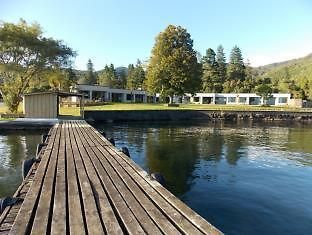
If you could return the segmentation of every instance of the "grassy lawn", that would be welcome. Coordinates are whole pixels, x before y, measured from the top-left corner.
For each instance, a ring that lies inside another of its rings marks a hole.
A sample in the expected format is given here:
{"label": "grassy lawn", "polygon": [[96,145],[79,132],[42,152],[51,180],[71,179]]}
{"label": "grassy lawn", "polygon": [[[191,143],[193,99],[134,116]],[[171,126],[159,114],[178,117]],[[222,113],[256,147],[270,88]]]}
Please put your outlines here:
{"label": "grassy lawn", "polygon": [[[114,103],[98,106],[89,106],[85,107],[85,110],[98,110],[102,111],[125,110],[206,110],[241,111],[284,111],[307,112],[312,112],[312,109],[307,109],[295,108],[284,106],[276,107],[278,106],[273,106],[265,107],[261,106],[241,105],[214,105],[186,104],[182,104],[178,107],[169,107],[162,104],[144,104]],[[60,107],[60,115],[65,115],[80,116],[79,108],[73,107]],[[7,108],[2,104],[0,107],[0,113],[7,113]],[[18,112],[22,112],[22,106],[20,106]],[[6,120],[1,118],[0,118],[0,120]]]}
{"label": "grassy lawn", "polygon": [[[0,107],[0,114],[8,113],[8,111],[7,107],[3,104],[1,102]],[[0,117],[0,121],[13,120],[16,118],[6,118]],[[22,113],[23,112],[21,104],[18,109],[18,113]]]}
{"label": "grassy lawn", "polygon": [[169,107],[162,104],[137,104],[117,103],[110,104],[99,106],[93,106],[85,107],[85,110],[224,110],[247,111],[306,111],[306,109],[296,108],[284,106],[276,107],[278,106],[271,106],[265,107],[261,106],[243,105],[224,105],[190,104],[182,104],[177,107]]}
{"label": "grassy lawn", "polygon": [[[261,106],[239,105],[211,105],[189,104],[183,104],[178,107],[169,107],[162,104],[139,104],[117,103],[108,104],[99,106],[89,106],[85,107],[85,110],[111,111],[118,110],[204,110],[237,111],[287,111],[304,112],[302,111],[308,112],[312,112],[312,109],[307,109],[295,108],[284,106],[276,107],[278,106],[273,106],[265,107]],[[79,108],[73,107],[63,107],[59,110],[61,115],[68,115],[79,116]]]}

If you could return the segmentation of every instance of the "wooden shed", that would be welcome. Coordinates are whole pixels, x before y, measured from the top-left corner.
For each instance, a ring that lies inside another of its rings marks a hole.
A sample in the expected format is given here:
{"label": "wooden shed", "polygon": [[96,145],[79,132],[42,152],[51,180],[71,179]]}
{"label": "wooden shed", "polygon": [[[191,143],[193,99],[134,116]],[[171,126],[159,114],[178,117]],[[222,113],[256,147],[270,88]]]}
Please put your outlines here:
{"label": "wooden shed", "polygon": [[80,106],[79,104],[81,116],[83,117],[83,96],[82,94],[62,92],[54,92],[50,91],[52,92],[43,92],[24,94],[23,101],[23,107],[24,113],[26,118],[58,118],[59,114],[59,97],[63,97],[76,96],[80,97]]}

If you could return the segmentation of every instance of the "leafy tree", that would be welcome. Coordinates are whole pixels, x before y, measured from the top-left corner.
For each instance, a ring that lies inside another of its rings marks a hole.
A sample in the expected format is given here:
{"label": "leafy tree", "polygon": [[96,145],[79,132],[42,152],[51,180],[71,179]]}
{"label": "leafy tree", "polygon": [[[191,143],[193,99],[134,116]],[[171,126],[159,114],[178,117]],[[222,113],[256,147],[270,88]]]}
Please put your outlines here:
{"label": "leafy tree", "polygon": [[202,79],[202,87],[204,92],[221,92],[222,90],[222,83],[219,79],[218,69],[218,65],[216,61],[216,53],[212,50],[214,49],[209,48],[208,50],[207,48],[206,54],[202,59],[202,68],[203,72]]}
{"label": "leafy tree", "polygon": [[[240,48],[236,46],[234,46],[231,52],[227,69],[228,77],[228,81],[231,81],[227,83],[226,84],[226,90],[231,91],[229,92],[235,91],[239,91],[242,85],[246,75],[245,72],[245,66],[243,60],[242,54]],[[229,87],[229,84],[233,85],[231,86],[233,87]]]}
{"label": "leafy tree", "polygon": [[240,88],[240,92],[247,93],[249,93],[254,92],[256,84],[256,81],[254,77],[254,73],[252,67],[251,68],[250,64],[248,60],[247,63],[245,65],[245,79],[242,83],[242,87]]}
{"label": "leafy tree", "polygon": [[272,92],[273,92],[270,82],[271,84],[271,79],[269,78],[264,78],[261,83],[257,86],[256,85],[255,91],[256,89],[256,94],[262,97],[264,101],[264,104],[266,104],[267,100],[272,96]]}
{"label": "leafy tree", "polygon": [[226,59],[223,46],[221,45],[219,45],[217,49],[216,57],[216,61],[218,66],[218,75],[219,79],[218,80],[222,83],[224,83],[226,80]]}
{"label": "leafy tree", "polygon": [[145,79],[145,72],[143,68],[142,64],[140,60],[137,60],[137,65],[136,63],[135,68],[133,64],[130,64],[128,67],[127,86],[127,88],[133,90],[141,89],[143,86]]}
{"label": "leafy tree", "polygon": [[193,41],[188,31],[180,26],[169,25],[166,29],[157,36],[155,44],[153,48],[147,75],[148,80],[147,83],[149,91],[153,93],[159,92],[164,97],[169,95],[169,102],[172,103],[172,97],[175,95],[182,95],[186,93],[194,93],[200,89],[201,81],[200,77],[201,75],[201,67],[197,60],[197,54],[193,47]]}
{"label": "leafy tree", "polygon": [[116,74],[114,68],[115,67],[111,64],[110,66],[106,65],[105,66],[103,71],[99,73],[98,82],[100,85],[110,87],[112,88],[114,86],[114,82],[116,78]]}
{"label": "leafy tree", "polygon": [[0,92],[6,104],[11,112],[16,112],[19,105],[22,99],[22,95],[28,87],[30,82],[33,77],[50,68],[66,67],[71,64],[70,59],[76,54],[61,41],[50,38],[43,37],[41,27],[37,24],[27,24],[25,20],[20,20],[17,24],[2,22],[0,24]]}

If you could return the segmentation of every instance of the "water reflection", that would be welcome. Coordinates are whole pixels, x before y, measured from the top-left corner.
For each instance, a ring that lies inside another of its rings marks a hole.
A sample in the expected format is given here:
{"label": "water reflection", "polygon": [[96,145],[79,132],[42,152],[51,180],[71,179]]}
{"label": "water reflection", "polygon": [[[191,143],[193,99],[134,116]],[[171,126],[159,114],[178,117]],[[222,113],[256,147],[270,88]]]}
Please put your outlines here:
{"label": "water reflection", "polygon": [[[145,148],[147,165],[150,172],[161,172],[165,178],[167,183],[167,187],[176,195],[180,195],[189,190],[189,179],[192,175],[195,163],[199,155],[198,152],[197,139],[192,136],[184,136],[180,129],[160,128],[157,133],[148,132]],[[177,148],[179,152],[177,155]]]}
{"label": "water reflection", "polygon": [[23,159],[31,158],[35,156],[36,148],[37,144],[40,143],[40,137],[43,131],[5,131],[1,131],[0,134],[0,197],[3,197],[11,195],[16,191],[22,180],[22,174],[21,169]]}
{"label": "water reflection", "polygon": [[168,181],[168,189],[180,198],[196,211],[227,234],[309,234],[312,230],[312,144],[311,140],[312,132],[312,125],[281,123],[255,123],[249,122],[227,123],[169,122],[167,123],[139,123],[117,124],[113,123],[97,125],[96,127],[105,130],[109,136],[114,136],[117,147],[128,146],[132,159],[149,172],[161,172]]}
{"label": "water reflection", "polygon": [[[128,146],[133,159],[144,168],[147,172],[159,172],[163,174],[167,180],[169,189],[176,195],[181,195],[189,190],[192,183],[193,178],[198,176],[193,174],[196,164],[201,160],[199,164],[202,164],[202,160],[210,162],[215,165],[220,161],[225,160],[229,166],[235,166],[241,158],[253,160],[258,154],[266,154],[264,159],[269,162],[280,161],[279,157],[297,162],[295,164],[312,165],[312,146],[308,137],[312,135],[312,128],[307,128],[285,127],[285,125],[272,123],[266,124],[253,123],[249,122],[231,123],[195,123],[186,122],[170,123],[149,123],[107,124],[97,124],[96,127],[101,130],[105,130],[108,136],[114,136],[117,146]],[[299,154],[289,154],[289,152],[299,152]],[[273,151],[282,151],[277,154]],[[281,154],[284,150],[286,154]],[[262,157],[258,156],[258,160]],[[256,152],[253,151],[257,148]]]}

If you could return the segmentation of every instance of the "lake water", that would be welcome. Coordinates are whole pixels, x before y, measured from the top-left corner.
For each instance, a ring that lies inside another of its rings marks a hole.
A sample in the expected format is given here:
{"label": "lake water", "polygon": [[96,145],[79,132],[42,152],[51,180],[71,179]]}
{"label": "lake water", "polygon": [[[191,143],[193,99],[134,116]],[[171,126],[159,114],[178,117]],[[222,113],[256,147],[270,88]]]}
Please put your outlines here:
{"label": "lake water", "polygon": [[[227,234],[312,234],[312,125],[290,125],[286,123],[256,124],[247,122],[235,123],[161,122],[163,123],[133,123],[123,124],[109,123],[95,126],[100,130],[104,130],[108,137],[114,136],[118,148],[128,146],[132,159],[148,172],[161,172],[167,180],[167,188],[211,223]],[[36,146],[40,141],[40,135],[46,131],[25,131],[4,132],[0,129],[0,197],[12,195],[22,181],[21,166],[23,160],[35,156]]]}
{"label": "lake water", "polygon": [[0,197],[12,196],[20,184],[22,180],[22,163],[24,159],[35,157],[36,150],[37,144],[41,142],[41,134],[48,132],[46,131],[6,131],[0,130]]}
{"label": "lake water", "polygon": [[254,124],[249,122],[239,123],[223,123],[169,122],[167,123],[159,123],[97,124],[96,128],[103,130],[107,133],[107,137],[114,137],[117,147],[128,146],[132,159],[148,172],[161,172],[167,180],[167,188],[211,223],[227,234],[312,234],[312,125],[291,125],[287,123]]}

